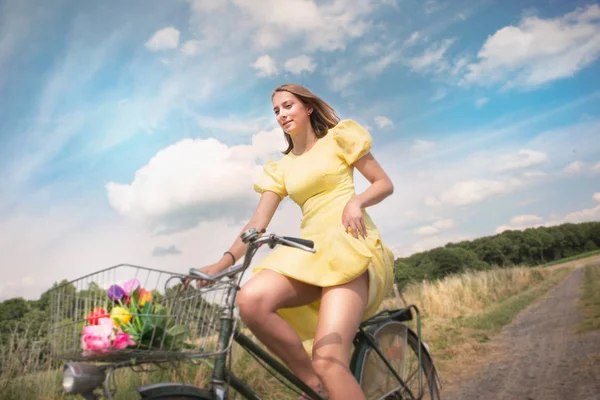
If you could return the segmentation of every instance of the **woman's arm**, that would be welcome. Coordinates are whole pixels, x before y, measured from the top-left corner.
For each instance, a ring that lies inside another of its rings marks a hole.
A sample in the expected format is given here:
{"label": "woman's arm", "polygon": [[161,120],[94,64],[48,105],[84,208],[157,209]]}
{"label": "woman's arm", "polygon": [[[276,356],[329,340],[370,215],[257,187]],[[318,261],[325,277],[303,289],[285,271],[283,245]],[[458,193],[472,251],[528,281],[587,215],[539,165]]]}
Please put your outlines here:
{"label": "woman's arm", "polygon": [[[241,239],[241,233],[245,232],[247,229],[254,228],[259,231],[267,228],[276,211],[281,199],[276,193],[268,191],[264,191],[261,196],[258,204],[252,217],[249,221],[243,228],[231,246],[227,251],[231,252],[237,261],[245,254],[245,252],[247,245]],[[224,262],[226,268],[232,265],[232,258],[227,254],[225,254],[219,262]]]}
{"label": "woman's arm", "polygon": [[394,189],[392,181],[371,153],[369,152],[358,160],[353,164],[358,171],[371,183],[370,187],[362,193],[356,196],[355,199],[363,209],[376,204],[392,194]]}
{"label": "woman's arm", "polygon": [[[247,246],[241,239],[241,233],[250,228],[254,228],[258,230],[266,229],[270,222],[282,198],[274,192],[266,191],[261,196],[258,204],[253,216],[244,227],[231,246],[227,251],[231,252],[234,256],[236,261],[240,259],[245,253]],[[222,257],[215,263],[198,269],[210,275],[216,274],[234,264],[232,257],[228,254],[224,253]],[[209,283],[201,279],[198,283],[199,287]]]}
{"label": "woman's arm", "polygon": [[394,188],[392,182],[386,173],[375,159],[370,152],[369,152],[354,163],[354,166],[371,184],[368,189],[354,197],[347,204],[343,212],[342,219],[342,223],[356,239],[360,233],[363,237],[367,237],[367,233],[362,214],[362,209],[369,207],[378,203],[393,193]]}

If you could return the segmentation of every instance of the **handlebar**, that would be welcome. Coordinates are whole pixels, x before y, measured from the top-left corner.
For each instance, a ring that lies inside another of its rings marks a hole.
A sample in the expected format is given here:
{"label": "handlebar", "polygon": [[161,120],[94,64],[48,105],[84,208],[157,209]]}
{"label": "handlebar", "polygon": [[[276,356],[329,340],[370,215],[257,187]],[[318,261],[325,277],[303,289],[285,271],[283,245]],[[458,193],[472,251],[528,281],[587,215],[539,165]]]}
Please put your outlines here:
{"label": "handlebar", "polygon": [[209,281],[217,281],[225,277],[230,277],[245,269],[250,265],[253,255],[260,246],[266,243],[272,250],[277,244],[295,248],[313,253],[317,253],[314,247],[314,242],[310,240],[300,238],[284,236],[279,236],[275,234],[262,235],[266,232],[263,228],[259,233],[254,227],[241,234],[242,241],[249,244],[247,248],[243,264],[238,265],[234,265],[214,275],[207,274],[194,268],[190,268],[189,275],[198,278]]}

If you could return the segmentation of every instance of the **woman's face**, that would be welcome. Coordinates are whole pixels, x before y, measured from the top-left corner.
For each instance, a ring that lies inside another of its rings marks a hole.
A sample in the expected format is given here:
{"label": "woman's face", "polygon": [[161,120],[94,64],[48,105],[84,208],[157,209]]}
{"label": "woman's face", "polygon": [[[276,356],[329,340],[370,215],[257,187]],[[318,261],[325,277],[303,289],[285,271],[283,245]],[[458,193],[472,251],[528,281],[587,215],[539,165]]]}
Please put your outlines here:
{"label": "woman's face", "polygon": [[305,131],[310,124],[310,114],[313,110],[306,107],[296,96],[291,93],[286,91],[276,92],[272,99],[273,105],[273,109],[275,113],[277,121],[284,131],[285,132],[292,136],[298,132]]}

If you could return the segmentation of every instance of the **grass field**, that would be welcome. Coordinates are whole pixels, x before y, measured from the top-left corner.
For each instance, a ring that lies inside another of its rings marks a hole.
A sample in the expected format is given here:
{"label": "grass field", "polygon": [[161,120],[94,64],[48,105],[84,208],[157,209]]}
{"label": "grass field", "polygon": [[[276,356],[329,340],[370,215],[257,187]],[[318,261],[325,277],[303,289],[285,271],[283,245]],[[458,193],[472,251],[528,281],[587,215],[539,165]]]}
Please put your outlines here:
{"label": "grass field", "polygon": [[[454,276],[435,282],[410,285],[402,292],[402,298],[390,298],[385,301],[381,308],[404,306],[404,302],[417,305],[422,313],[423,337],[430,347],[445,384],[451,384],[457,377],[457,371],[468,368],[469,360],[486,351],[485,345],[488,340],[528,305],[567,276],[573,268],[557,266],[552,268],[525,268],[497,269]],[[43,399],[52,400],[64,398],[60,392],[60,366],[49,361],[32,360],[26,356],[26,349],[32,347],[25,334],[12,337],[12,345],[0,353],[0,364],[3,372],[0,376],[0,399]],[[203,365],[193,367],[185,366],[176,371],[172,368],[151,372],[137,373],[128,369],[119,370],[115,375],[115,387],[119,389],[115,400],[136,399],[133,387],[141,384],[164,381],[180,381],[202,386],[209,380],[211,366]],[[277,382],[275,378],[258,366],[252,358],[234,344],[232,361],[234,373],[244,380],[265,399],[285,399],[298,397]],[[591,321],[599,322],[600,268],[586,270],[586,294],[583,301],[590,309]]]}
{"label": "grass field", "polygon": [[581,302],[583,310],[584,319],[577,330],[584,332],[600,329],[600,263],[587,263],[584,268],[584,281],[581,298]]}
{"label": "grass field", "polygon": [[541,267],[546,267],[555,265],[562,264],[569,262],[588,258],[593,256],[597,256],[600,255],[600,250],[594,250],[596,251],[592,251],[584,253],[579,254],[579,255],[566,258],[554,261],[541,265]]}

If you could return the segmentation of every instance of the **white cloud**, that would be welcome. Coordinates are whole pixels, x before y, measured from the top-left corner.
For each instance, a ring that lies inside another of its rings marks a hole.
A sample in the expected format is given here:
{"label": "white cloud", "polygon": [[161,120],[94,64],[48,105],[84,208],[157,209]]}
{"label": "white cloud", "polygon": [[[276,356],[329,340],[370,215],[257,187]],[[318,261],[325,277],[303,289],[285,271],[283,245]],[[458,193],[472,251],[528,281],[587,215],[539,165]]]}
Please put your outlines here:
{"label": "white cloud", "polygon": [[393,121],[388,118],[384,116],[378,116],[374,117],[374,119],[375,124],[381,129],[388,128],[394,126]]}
{"label": "white cloud", "polygon": [[442,219],[444,220],[439,220],[431,225],[437,229],[442,230],[453,228],[455,225],[454,219]]}
{"label": "white cloud", "polygon": [[449,243],[455,243],[473,239],[472,235],[458,234],[451,235],[438,235],[419,240],[407,246],[397,245],[391,247],[395,255],[401,257],[407,257],[413,254],[426,251],[435,248],[443,246]]}
{"label": "white cloud", "polygon": [[600,163],[598,163],[592,167],[592,171],[595,173],[600,173]]}
{"label": "white cloud", "polygon": [[476,100],[475,103],[476,108],[481,109],[487,102],[488,104],[489,98],[484,97]]}
{"label": "white cloud", "polygon": [[157,246],[153,249],[152,254],[155,257],[163,257],[173,255],[182,254],[181,250],[174,245],[172,245],[167,247]]}
{"label": "white cloud", "polygon": [[370,57],[375,56],[381,53],[383,49],[383,45],[379,42],[374,42],[370,43],[363,43],[358,46],[357,50],[358,54],[364,57]]}
{"label": "white cloud", "polygon": [[435,147],[435,142],[418,139],[414,141],[412,147],[411,145],[411,150],[414,151],[422,151],[429,150]]}
{"label": "white cloud", "polygon": [[572,76],[578,71],[586,67],[596,60],[600,54],[600,5],[594,4],[584,8],[578,8],[564,16],[552,19],[543,19],[536,16],[528,16],[523,18],[518,26],[506,26],[488,38],[477,55],[478,61],[467,66],[467,71],[462,83],[487,85],[501,83],[509,87],[535,87],[551,81]]}
{"label": "white cloud", "polygon": [[416,234],[424,236],[431,235],[435,235],[440,233],[441,231],[453,228],[455,224],[454,220],[450,219],[443,219],[437,221],[430,225],[420,227],[414,231]]}
{"label": "white cloud", "polygon": [[503,172],[528,168],[546,163],[550,160],[548,155],[544,152],[526,149],[521,149],[515,154],[502,155],[498,157],[495,162],[495,170],[499,172]]}
{"label": "white cloud", "polygon": [[543,218],[540,217],[535,215],[522,215],[514,217],[510,220],[510,224],[513,225],[521,226],[535,224],[539,223],[543,221]]}
{"label": "white cloud", "polygon": [[439,230],[432,226],[424,226],[415,230],[415,234],[416,233],[419,235],[431,235],[438,234],[439,232]]}
{"label": "white cloud", "polygon": [[[600,205],[589,209],[585,209],[580,211],[576,211],[568,214],[560,221],[560,224],[565,223],[576,223],[596,221],[600,221]],[[551,224],[557,224],[555,223],[548,223]]]}
{"label": "white cloud", "polygon": [[435,93],[430,99],[431,102],[436,102],[442,99],[447,96],[447,90],[443,89],[438,89]]}
{"label": "white cloud", "polygon": [[272,127],[275,122],[274,117],[258,117],[254,118],[248,117],[243,118],[233,115],[227,118],[215,117],[208,115],[200,115],[190,111],[190,113],[196,121],[197,125],[205,132],[213,134],[218,134],[250,136],[255,133]]}
{"label": "white cloud", "polygon": [[540,171],[524,171],[521,177],[533,180],[534,179],[547,177],[548,175],[547,173]]}
{"label": "white cloud", "polygon": [[182,45],[181,50],[186,56],[193,56],[198,54],[203,50],[201,49],[207,45],[204,41],[196,40],[189,40]]}
{"label": "white cloud", "polygon": [[428,206],[438,206],[442,204],[435,196],[427,196],[425,199],[425,204]]}
{"label": "white cloud", "polygon": [[576,174],[582,171],[583,167],[584,167],[584,163],[580,161],[574,161],[566,167],[565,166],[564,172],[571,174]]}
{"label": "white cloud", "polygon": [[390,52],[375,60],[368,63],[365,67],[365,71],[371,75],[376,75],[382,73],[386,69],[394,62],[398,59],[399,56],[397,52]]}
{"label": "white cloud", "polygon": [[327,78],[327,84],[330,89],[343,95],[354,92],[356,87],[356,83],[359,82],[368,76],[358,68],[348,68],[348,63],[344,60],[336,60],[332,65],[325,69],[324,73]]}
{"label": "white cloud", "polygon": [[[529,227],[544,226],[554,226],[566,223],[579,223],[600,221],[600,204],[594,207],[568,213],[563,218],[553,219],[541,224],[541,218],[532,219],[523,221],[515,221],[521,223],[522,226],[528,227],[526,223],[529,222]],[[600,203],[600,192],[594,193],[592,197],[594,201]]]}
{"label": "white cloud", "polygon": [[421,34],[417,31],[415,32],[413,32],[410,37],[406,40],[405,39],[404,45],[408,47],[412,46],[418,42],[422,38]]}
{"label": "white cloud", "polygon": [[150,39],[144,44],[149,50],[153,51],[157,51],[177,48],[179,44],[180,32],[173,27],[166,27],[154,33]]}
{"label": "white cloud", "polygon": [[257,77],[271,77],[277,75],[278,71],[275,60],[268,55],[263,55],[258,58],[252,65],[257,71]]}
{"label": "white cloud", "polygon": [[523,185],[523,182],[515,179],[505,181],[493,180],[474,180],[462,181],[455,184],[448,190],[442,193],[439,199],[443,204],[447,204],[455,206],[463,206],[480,202],[492,196],[507,193]]}
{"label": "white cloud", "polygon": [[509,224],[500,226],[496,229],[496,233],[501,233],[508,230],[523,230],[528,228],[537,227],[542,225],[543,218],[539,217],[538,215],[522,215],[514,217],[510,220]]}
{"label": "white cloud", "polygon": [[299,75],[303,72],[313,73],[316,67],[316,64],[313,59],[309,56],[305,55],[300,56],[288,59],[284,64],[285,69],[295,75]]}
{"label": "white cloud", "polygon": [[427,14],[431,14],[436,12],[440,10],[445,7],[445,4],[442,4],[436,0],[426,0],[424,4],[425,13]]}
{"label": "white cloud", "polygon": [[219,9],[224,8],[227,4],[228,0],[189,0],[192,10],[199,12],[213,11]]}
{"label": "white cloud", "polygon": [[263,131],[253,137],[252,144],[230,147],[214,139],[184,139],[160,151],[144,166],[137,171],[131,184],[120,184],[111,182],[106,185],[109,202],[115,210],[133,220],[138,221],[160,233],[178,231],[196,227],[198,223],[227,217],[240,218],[247,216],[248,208],[253,206],[251,201],[255,196],[252,186],[253,181],[261,171],[262,163],[269,156],[282,149],[284,140],[279,129]]}
{"label": "white cloud", "polygon": [[423,71],[432,70],[436,72],[440,72],[445,70],[449,67],[444,57],[445,54],[449,47],[454,43],[454,39],[446,39],[440,42],[435,43],[428,47],[421,56],[413,58],[409,60],[409,66],[415,71]]}
{"label": "white cloud", "polygon": [[288,1],[272,0],[231,0],[227,7],[216,7],[211,11],[205,11],[206,7],[192,8],[192,28],[198,31],[203,37],[208,38],[219,47],[252,48],[256,50],[279,49],[292,46],[310,54],[316,51],[327,51],[342,50],[350,40],[363,36],[372,27],[368,17],[377,7],[390,6],[371,0],[337,0],[333,2],[322,3],[311,0],[292,0]]}

